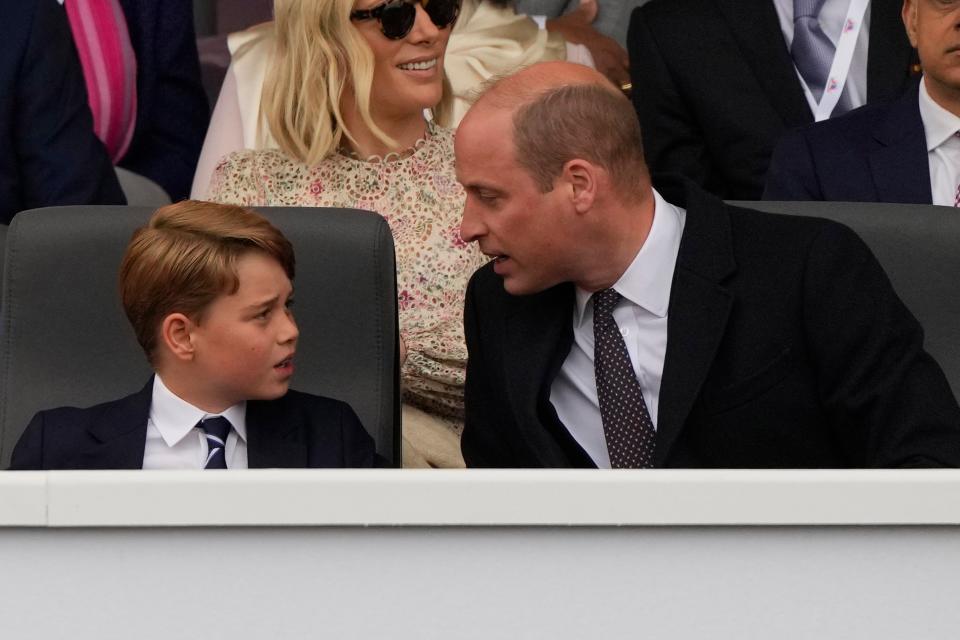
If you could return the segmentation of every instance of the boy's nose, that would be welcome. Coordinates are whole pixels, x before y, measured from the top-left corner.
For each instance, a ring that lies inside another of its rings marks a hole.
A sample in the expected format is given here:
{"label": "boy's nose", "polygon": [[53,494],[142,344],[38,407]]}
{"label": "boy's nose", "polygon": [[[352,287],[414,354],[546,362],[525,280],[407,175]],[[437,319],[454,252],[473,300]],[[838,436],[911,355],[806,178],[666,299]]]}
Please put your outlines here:
{"label": "boy's nose", "polygon": [[280,342],[285,343],[295,341],[299,336],[299,330],[296,322],[291,312],[288,309],[285,315],[286,321],[286,325],[283,329],[280,335]]}

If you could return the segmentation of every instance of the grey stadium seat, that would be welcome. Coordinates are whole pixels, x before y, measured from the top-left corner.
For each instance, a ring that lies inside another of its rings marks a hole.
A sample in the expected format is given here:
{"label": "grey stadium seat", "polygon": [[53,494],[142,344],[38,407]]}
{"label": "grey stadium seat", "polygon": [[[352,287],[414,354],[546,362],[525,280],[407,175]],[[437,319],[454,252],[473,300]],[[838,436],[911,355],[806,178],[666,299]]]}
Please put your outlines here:
{"label": "grey stadium seat", "polygon": [[[149,218],[152,208],[76,206],[33,210],[17,214],[8,231],[3,292],[0,367],[0,469],[8,466],[13,447],[32,415],[39,410],[63,405],[88,406],[127,395],[140,389],[151,372],[118,303],[117,270],[131,233]],[[294,244],[297,260],[295,313],[301,330],[293,388],[345,400],[352,406],[377,443],[377,451],[395,466],[400,466],[398,346],[394,250],[391,232],[382,217],[362,210],[271,208],[261,210]]]}

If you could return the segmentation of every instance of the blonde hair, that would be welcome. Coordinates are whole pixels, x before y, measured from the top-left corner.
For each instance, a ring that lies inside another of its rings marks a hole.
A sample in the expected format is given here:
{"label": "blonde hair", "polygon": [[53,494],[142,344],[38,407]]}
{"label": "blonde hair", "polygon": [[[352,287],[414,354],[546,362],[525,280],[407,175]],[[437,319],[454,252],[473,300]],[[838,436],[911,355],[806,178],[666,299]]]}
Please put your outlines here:
{"label": "blonde hair", "polygon": [[[370,99],[375,63],[373,54],[360,32],[351,23],[350,16],[355,0],[274,0],[274,43],[268,67],[261,100],[261,110],[271,133],[279,146],[285,153],[309,165],[316,165],[342,145],[343,135],[355,144],[356,140],[345,125],[340,109],[340,103],[346,86],[352,86],[361,121],[384,144],[394,147],[398,144],[376,124],[370,113]],[[446,125],[452,102],[452,90],[444,74],[443,97],[434,112],[434,120]]]}
{"label": "blonde hair", "polygon": [[235,266],[238,258],[251,251],[259,251],[278,261],[289,279],[293,280],[295,263],[292,245],[281,232],[262,216],[248,209],[237,206],[187,200],[157,209],[145,227],[135,230],[122,261],[119,276],[119,289],[123,308],[148,359],[152,364],[160,325],[168,314],[180,312],[199,321],[208,305],[219,295],[235,293],[240,285]]}

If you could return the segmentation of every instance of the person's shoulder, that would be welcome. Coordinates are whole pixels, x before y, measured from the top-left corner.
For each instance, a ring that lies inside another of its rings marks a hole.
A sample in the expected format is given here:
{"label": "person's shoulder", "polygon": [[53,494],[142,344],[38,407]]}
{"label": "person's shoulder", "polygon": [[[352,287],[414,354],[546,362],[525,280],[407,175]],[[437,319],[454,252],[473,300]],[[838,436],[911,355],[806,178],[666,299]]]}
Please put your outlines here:
{"label": "person's shoulder", "polygon": [[123,406],[139,395],[139,393],[85,407],[71,406],[63,406],[40,411],[35,415],[34,420],[40,420],[47,429],[70,429],[80,427],[86,427],[102,420],[117,409]]}
{"label": "person's shoulder", "polygon": [[232,33],[227,36],[227,44],[231,57],[231,61],[235,63],[252,59],[261,61],[266,59],[275,43],[275,36],[274,21],[269,21],[251,27],[245,30]]}
{"label": "person's shoulder", "polygon": [[[213,178],[216,187],[223,188],[222,182],[232,180],[239,180],[243,186],[249,187],[260,182],[263,178],[280,175],[289,172],[302,173],[303,164],[278,149],[242,149],[230,153],[221,158],[214,169]],[[213,187],[210,193],[214,193]]]}
{"label": "person's shoulder", "polygon": [[249,166],[253,167],[270,164],[280,163],[293,164],[297,163],[296,159],[291,158],[279,149],[240,149],[229,153],[220,159],[217,166],[232,167],[242,167]]}
{"label": "person's shoulder", "polygon": [[274,400],[264,401],[268,404],[272,404],[276,408],[288,411],[298,412],[307,415],[323,415],[328,416],[339,415],[345,412],[353,413],[352,407],[344,401],[321,395],[290,389],[283,396]]}
{"label": "person's shoulder", "polygon": [[651,0],[634,9],[632,15],[636,18],[642,18],[648,22],[673,21],[681,20],[690,23],[699,22],[716,11],[716,0]]}
{"label": "person's shoulder", "polygon": [[815,244],[838,245],[849,246],[863,244],[859,235],[849,227],[841,222],[817,216],[815,211],[810,215],[801,215],[774,213],[762,211],[748,207],[727,205],[733,232],[740,241],[758,240],[766,246],[777,246],[785,249],[790,246],[801,247],[806,251]]}
{"label": "person's shoulder", "polygon": [[[865,105],[839,116],[801,126],[793,131],[793,137],[806,139],[810,145],[818,148],[833,146],[846,146],[852,143],[857,145],[872,140],[876,127],[887,118],[894,104],[893,100]],[[789,139],[790,133],[783,137]]]}

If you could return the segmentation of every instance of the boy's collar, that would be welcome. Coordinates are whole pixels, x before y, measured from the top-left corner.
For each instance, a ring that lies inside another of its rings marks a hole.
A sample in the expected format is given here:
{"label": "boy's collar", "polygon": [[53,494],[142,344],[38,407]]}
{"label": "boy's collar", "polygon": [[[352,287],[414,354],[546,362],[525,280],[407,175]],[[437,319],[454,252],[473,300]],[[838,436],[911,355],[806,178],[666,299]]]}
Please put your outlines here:
{"label": "boy's collar", "polygon": [[246,402],[235,404],[218,414],[211,414],[189,403],[172,392],[164,383],[158,373],[154,378],[149,418],[158,430],[167,445],[172,447],[182,440],[202,419],[216,415],[222,416],[229,420],[239,437],[245,442],[247,438],[246,425]]}

